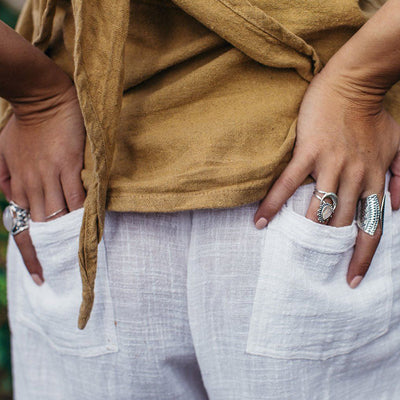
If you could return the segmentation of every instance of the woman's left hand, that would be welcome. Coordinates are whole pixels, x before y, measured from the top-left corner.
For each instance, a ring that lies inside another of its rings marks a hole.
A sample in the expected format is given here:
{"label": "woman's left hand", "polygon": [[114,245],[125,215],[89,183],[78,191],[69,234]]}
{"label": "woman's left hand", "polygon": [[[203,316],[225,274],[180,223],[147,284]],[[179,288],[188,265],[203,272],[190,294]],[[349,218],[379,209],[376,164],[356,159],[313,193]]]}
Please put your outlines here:
{"label": "woman's left hand", "polygon": [[[329,224],[337,227],[350,225],[354,219],[358,200],[373,194],[377,194],[381,203],[384,195],[385,175],[390,166],[393,175],[390,185],[393,209],[399,208],[400,202],[400,126],[382,106],[382,96],[364,92],[354,85],[333,77],[324,70],[312,80],[303,99],[298,117],[296,142],[292,159],[260,205],[254,218],[257,228],[263,228],[272,219],[309,174],[316,180],[316,189],[328,192],[335,192],[338,196],[338,206]],[[382,234],[381,223],[373,236],[359,230],[353,255],[348,270],[347,281],[351,288],[357,287],[368,270]],[[312,195],[306,217],[318,223],[317,210],[321,201]]]}

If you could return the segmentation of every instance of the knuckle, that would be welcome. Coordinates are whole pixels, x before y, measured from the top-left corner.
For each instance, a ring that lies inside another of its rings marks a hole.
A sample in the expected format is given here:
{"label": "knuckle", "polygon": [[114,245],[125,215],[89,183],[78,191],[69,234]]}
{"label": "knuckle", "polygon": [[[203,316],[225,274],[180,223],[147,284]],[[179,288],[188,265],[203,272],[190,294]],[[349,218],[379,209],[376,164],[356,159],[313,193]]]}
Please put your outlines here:
{"label": "knuckle", "polygon": [[40,180],[35,177],[36,178],[32,177],[30,179],[26,179],[25,182],[25,190],[27,193],[36,192],[40,189],[41,185]]}
{"label": "knuckle", "polygon": [[264,208],[263,209],[265,215],[270,217],[277,214],[280,209],[281,209],[282,205],[281,203],[274,199],[272,199],[267,203],[266,203]]}
{"label": "knuckle", "polygon": [[64,157],[57,160],[57,164],[59,165],[61,170],[67,173],[71,173],[71,171],[81,170],[83,167],[83,158],[77,155],[73,155],[69,154],[68,157]]}
{"label": "knuckle", "polygon": [[13,197],[17,196],[20,197],[24,196],[24,180],[21,176],[15,175],[13,175],[10,182],[11,186],[12,195]]}
{"label": "knuckle", "polygon": [[363,185],[366,175],[367,171],[365,165],[360,163],[353,165],[351,172],[352,181],[353,183],[356,187],[360,187]]}
{"label": "knuckle", "polygon": [[83,165],[81,164],[76,164],[71,170],[72,175],[76,177],[77,179],[81,180],[81,173],[83,169]]}
{"label": "knuckle", "polygon": [[293,192],[296,188],[296,183],[294,179],[291,175],[287,174],[283,175],[282,176],[280,180],[279,183],[287,192]]}
{"label": "knuckle", "polygon": [[67,200],[70,206],[74,207],[75,206],[80,206],[84,201],[85,197],[83,192],[79,190],[75,191],[74,191],[68,194],[68,196]]}
{"label": "knuckle", "polygon": [[384,190],[385,182],[385,178],[386,172],[379,169],[373,169],[368,171],[368,185],[374,188],[376,193],[380,193],[383,194]]}
{"label": "knuckle", "polygon": [[37,185],[39,178],[37,173],[36,170],[29,168],[27,168],[23,171],[22,178],[24,186],[28,188],[28,189],[33,188],[35,188]]}
{"label": "knuckle", "polygon": [[59,173],[59,174],[61,178],[64,182],[69,182],[80,181],[81,183],[81,174],[83,167],[82,163],[77,162],[75,163],[70,163],[63,165],[65,166],[60,166]]}
{"label": "knuckle", "polygon": [[339,171],[343,170],[345,168],[346,162],[346,158],[342,155],[340,154],[335,157],[335,164],[334,168]]}
{"label": "knuckle", "polygon": [[59,170],[58,164],[54,162],[51,162],[43,160],[38,163],[38,171],[40,175],[44,178],[46,178],[50,176],[51,175],[56,174]]}
{"label": "knuckle", "polygon": [[274,216],[279,210],[281,208],[277,200],[272,199],[267,196],[262,202],[259,207],[256,213],[255,214],[254,219],[255,223],[260,217],[266,217],[268,220]]}
{"label": "knuckle", "polygon": [[296,147],[295,148],[293,152],[293,156],[292,161],[295,161],[301,163],[307,162],[308,164],[313,165],[316,161],[320,153],[320,152],[319,148],[315,148],[311,146],[306,148],[300,149]]}

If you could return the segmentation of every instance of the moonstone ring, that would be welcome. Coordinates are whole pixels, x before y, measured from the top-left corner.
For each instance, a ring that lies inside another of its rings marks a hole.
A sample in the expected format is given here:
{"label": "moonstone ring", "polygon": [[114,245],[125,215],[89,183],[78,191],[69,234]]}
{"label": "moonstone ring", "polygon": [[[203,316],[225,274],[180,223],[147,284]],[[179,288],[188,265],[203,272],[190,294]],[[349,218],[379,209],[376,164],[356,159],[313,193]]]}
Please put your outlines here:
{"label": "moonstone ring", "polygon": [[320,205],[317,211],[317,216],[318,222],[324,224],[328,222],[332,217],[334,213],[338,203],[338,198],[336,194],[332,192],[327,192],[315,189],[313,195],[320,200]]}
{"label": "moonstone ring", "polygon": [[29,223],[30,215],[29,210],[21,207],[11,200],[9,204],[5,209],[3,213],[3,223],[5,228],[14,236],[29,228]]}

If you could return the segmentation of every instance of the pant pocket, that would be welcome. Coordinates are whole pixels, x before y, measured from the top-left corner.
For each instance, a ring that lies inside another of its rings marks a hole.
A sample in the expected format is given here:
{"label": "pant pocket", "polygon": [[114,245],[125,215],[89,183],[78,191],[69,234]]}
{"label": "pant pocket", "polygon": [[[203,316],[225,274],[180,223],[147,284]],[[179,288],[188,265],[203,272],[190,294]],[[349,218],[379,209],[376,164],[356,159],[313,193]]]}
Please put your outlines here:
{"label": "pant pocket", "polygon": [[[388,197],[385,218],[385,231],[367,275],[357,289],[350,289],[346,281],[346,275],[357,233],[357,228],[355,222],[350,226],[337,228],[316,223],[309,220],[293,211],[292,202],[281,210],[265,231],[260,270],[250,323],[246,353],[285,359],[299,359],[322,360],[350,352],[370,342],[386,333],[389,328],[392,305],[393,290],[391,274],[391,250],[392,234],[390,202]],[[303,196],[308,202],[312,194],[313,185],[309,185],[293,196]]]}
{"label": "pant pocket", "polygon": [[42,334],[59,353],[89,357],[118,351],[114,314],[108,280],[106,254],[103,241],[99,244],[98,257],[98,267],[96,279],[96,295],[91,317],[85,329],[80,331],[77,327],[78,316],[82,295],[82,286],[79,268],[78,257],[79,234],[83,215],[83,208],[49,222],[41,223],[30,222],[30,234],[39,261],[42,265],[45,282],[40,288],[34,283],[25,266],[13,239],[9,242],[8,268],[16,268],[9,284],[9,290],[15,291],[11,297],[14,304],[9,305],[14,315],[10,318],[16,323],[20,323]]}

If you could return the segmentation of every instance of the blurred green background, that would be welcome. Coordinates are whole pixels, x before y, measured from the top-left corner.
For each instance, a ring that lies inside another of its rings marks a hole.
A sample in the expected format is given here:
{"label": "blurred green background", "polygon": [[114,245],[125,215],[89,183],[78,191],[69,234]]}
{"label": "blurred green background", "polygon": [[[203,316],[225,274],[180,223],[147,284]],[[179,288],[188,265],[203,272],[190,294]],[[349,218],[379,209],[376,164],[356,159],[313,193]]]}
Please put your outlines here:
{"label": "blurred green background", "polygon": [[[8,400],[12,399],[12,383],[11,376],[10,353],[10,338],[7,315],[6,273],[5,268],[5,264],[7,241],[8,235],[0,222],[0,400]],[[6,3],[4,0],[0,0],[0,19],[14,27],[17,19],[18,11],[22,2],[18,0],[14,1],[8,0]],[[2,212],[8,203],[0,192],[0,219],[2,216]]]}

